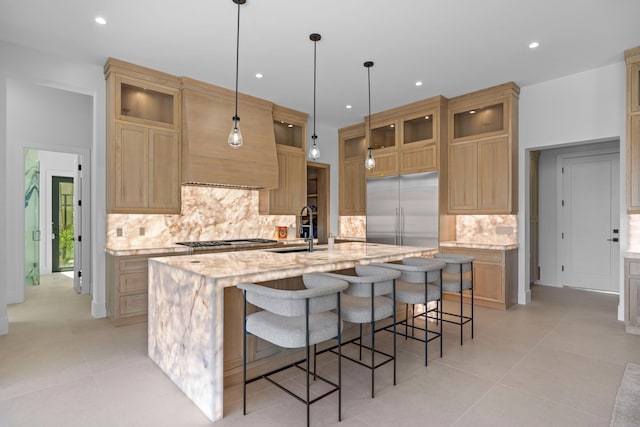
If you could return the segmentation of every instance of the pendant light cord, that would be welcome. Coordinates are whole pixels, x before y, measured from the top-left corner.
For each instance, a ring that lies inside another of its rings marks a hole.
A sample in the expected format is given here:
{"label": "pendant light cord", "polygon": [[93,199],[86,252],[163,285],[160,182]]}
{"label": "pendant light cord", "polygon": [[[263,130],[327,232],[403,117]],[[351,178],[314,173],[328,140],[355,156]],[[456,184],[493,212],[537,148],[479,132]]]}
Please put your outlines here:
{"label": "pendant light cord", "polygon": [[371,136],[371,101],[370,80],[370,67],[371,66],[367,67],[368,77],[368,111],[369,117],[368,116],[369,131],[369,149],[373,148],[372,147],[371,142],[372,137]]}
{"label": "pendant light cord", "polygon": [[237,126],[237,121],[239,120],[238,113],[238,82],[239,60],[239,43],[240,21],[240,7],[242,3],[238,2],[237,25],[237,29],[236,52],[236,64],[235,95],[235,107],[234,126]]}
{"label": "pendant light cord", "polygon": [[314,105],[313,116],[313,133],[312,138],[315,145],[315,140],[317,139],[316,130],[316,56],[317,40],[314,40],[314,74],[313,78],[314,80],[313,101]]}

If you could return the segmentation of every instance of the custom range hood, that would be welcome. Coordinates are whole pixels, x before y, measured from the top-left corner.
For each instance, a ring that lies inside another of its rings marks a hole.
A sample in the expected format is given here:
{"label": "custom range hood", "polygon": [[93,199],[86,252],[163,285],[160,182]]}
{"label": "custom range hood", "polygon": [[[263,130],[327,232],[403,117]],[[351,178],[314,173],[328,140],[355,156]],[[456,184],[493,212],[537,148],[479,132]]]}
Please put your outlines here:
{"label": "custom range hood", "polygon": [[253,189],[273,189],[278,187],[278,167],[273,120],[273,104],[267,101],[239,93],[238,107],[244,141],[244,146],[237,149],[230,147],[227,142],[235,106],[235,92],[213,85],[183,77],[182,104],[182,181],[184,185],[206,185],[223,187]]}

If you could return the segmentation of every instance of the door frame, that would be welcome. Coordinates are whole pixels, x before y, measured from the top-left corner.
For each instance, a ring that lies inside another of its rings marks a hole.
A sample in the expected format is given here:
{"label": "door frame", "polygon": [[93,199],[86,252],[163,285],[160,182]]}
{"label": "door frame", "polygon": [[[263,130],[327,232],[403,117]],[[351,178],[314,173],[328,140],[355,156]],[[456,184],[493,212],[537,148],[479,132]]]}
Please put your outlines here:
{"label": "door frame", "polygon": [[[312,169],[316,170],[317,174],[317,211],[323,214],[317,216],[317,228],[318,244],[327,244],[330,228],[330,164],[307,161],[306,166],[307,170]],[[299,223],[297,228],[299,230]]]}
{"label": "door frame", "polygon": [[[78,156],[78,164],[82,166],[82,170],[77,172],[74,178],[75,186],[77,191],[74,191],[74,205],[77,211],[73,218],[76,222],[76,242],[74,256],[74,287],[79,294],[92,294],[92,264],[91,243],[92,239],[91,224],[92,214],[91,191],[91,150],[86,148],[66,146],[57,146],[42,144],[26,144],[21,147],[23,151],[28,149],[70,154]],[[24,302],[25,298],[24,286],[20,286],[16,288],[16,295],[12,297],[13,302]],[[19,241],[21,258],[20,262],[24,264],[24,243]],[[19,217],[21,227],[24,228],[24,216],[22,213]],[[20,277],[25,277],[24,265],[20,269]],[[77,236],[82,235],[82,242],[78,245]],[[24,165],[22,165],[22,175],[24,178]],[[84,203],[79,204],[78,200],[84,200]]]}

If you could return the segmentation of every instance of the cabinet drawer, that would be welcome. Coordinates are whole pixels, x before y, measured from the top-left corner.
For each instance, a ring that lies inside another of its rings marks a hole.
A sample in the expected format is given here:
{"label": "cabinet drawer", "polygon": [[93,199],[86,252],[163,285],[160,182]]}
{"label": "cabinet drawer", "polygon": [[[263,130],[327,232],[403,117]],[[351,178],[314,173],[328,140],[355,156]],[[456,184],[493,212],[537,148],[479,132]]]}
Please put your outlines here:
{"label": "cabinet drawer", "polygon": [[440,252],[444,253],[457,254],[474,257],[474,262],[481,262],[503,264],[503,252],[499,251],[483,249],[459,248],[443,247]]}
{"label": "cabinet drawer", "polygon": [[148,271],[135,273],[121,274],[119,282],[119,291],[123,293],[142,291],[147,291],[148,287]]}
{"label": "cabinet drawer", "polygon": [[125,296],[120,296],[119,303],[120,315],[123,316],[137,314],[142,314],[147,312],[148,302],[148,293],[142,293],[140,294],[131,295]]}
{"label": "cabinet drawer", "polygon": [[632,276],[640,276],[640,261],[629,261],[629,275]]}
{"label": "cabinet drawer", "polygon": [[119,267],[121,272],[131,272],[148,271],[148,257],[122,257],[119,261]]}

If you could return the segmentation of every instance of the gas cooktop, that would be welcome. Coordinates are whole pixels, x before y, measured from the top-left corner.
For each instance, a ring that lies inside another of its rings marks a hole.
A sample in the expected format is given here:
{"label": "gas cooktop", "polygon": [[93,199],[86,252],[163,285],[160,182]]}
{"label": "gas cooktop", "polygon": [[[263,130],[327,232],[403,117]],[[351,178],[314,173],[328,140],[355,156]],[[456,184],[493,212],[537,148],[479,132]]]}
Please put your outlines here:
{"label": "gas cooktop", "polygon": [[248,244],[270,244],[277,243],[277,240],[266,239],[258,238],[250,238],[248,239],[238,239],[222,240],[200,241],[176,242],[176,244],[187,246],[193,248],[201,248],[221,246],[237,245]]}

